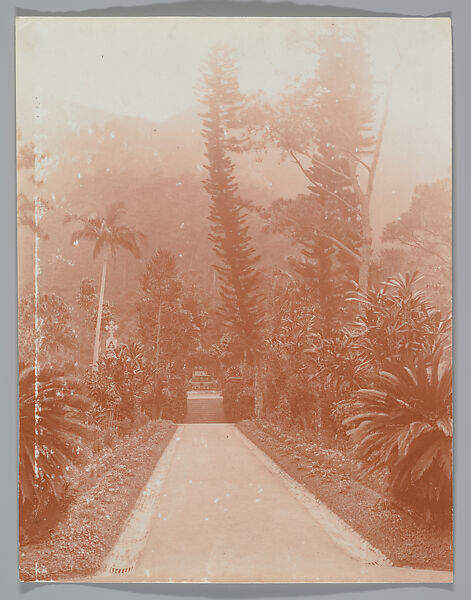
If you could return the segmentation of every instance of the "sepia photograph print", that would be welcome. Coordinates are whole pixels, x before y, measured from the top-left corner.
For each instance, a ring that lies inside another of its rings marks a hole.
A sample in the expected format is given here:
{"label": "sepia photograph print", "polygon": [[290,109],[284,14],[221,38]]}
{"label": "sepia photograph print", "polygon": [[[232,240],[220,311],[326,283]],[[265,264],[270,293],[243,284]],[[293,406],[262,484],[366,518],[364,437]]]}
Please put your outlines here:
{"label": "sepia photograph print", "polygon": [[451,27],[449,18],[17,17],[16,25],[19,406],[19,580],[77,582],[453,582],[452,405],[452,142]]}

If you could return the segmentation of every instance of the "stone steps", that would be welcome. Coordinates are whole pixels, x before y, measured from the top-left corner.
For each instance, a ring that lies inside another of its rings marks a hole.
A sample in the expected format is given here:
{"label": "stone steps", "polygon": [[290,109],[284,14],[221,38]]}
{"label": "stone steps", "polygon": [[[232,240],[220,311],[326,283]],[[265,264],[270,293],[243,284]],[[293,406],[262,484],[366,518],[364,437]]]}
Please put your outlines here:
{"label": "stone steps", "polygon": [[225,415],[222,397],[218,396],[210,396],[206,397],[199,397],[195,398],[189,397],[187,400],[187,413],[183,423],[225,423],[229,422]]}

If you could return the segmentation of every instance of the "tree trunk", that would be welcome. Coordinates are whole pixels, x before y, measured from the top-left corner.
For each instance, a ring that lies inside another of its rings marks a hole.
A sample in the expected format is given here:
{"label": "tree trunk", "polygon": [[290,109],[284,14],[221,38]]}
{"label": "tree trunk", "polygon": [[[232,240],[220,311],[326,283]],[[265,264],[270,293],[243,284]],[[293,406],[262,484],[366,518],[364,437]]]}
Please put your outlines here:
{"label": "tree trunk", "polygon": [[261,368],[259,360],[255,359],[254,362],[254,385],[255,407],[255,416],[258,418],[262,417],[264,413],[264,401],[262,385],[262,374],[260,371]]}
{"label": "tree trunk", "polygon": [[[365,193],[360,193],[361,202],[360,207],[362,226],[362,238],[360,268],[358,281],[360,288],[367,290],[369,282],[369,268],[371,260],[372,248],[372,233],[370,221],[370,208],[375,176],[380,155],[384,134],[385,127],[387,122],[392,85],[395,71],[393,71],[387,93],[385,106],[382,118],[380,123],[375,147],[371,164],[369,170],[367,186]],[[356,174],[353,175],[356,182]]]}
{"label": "tree trunk", "polygon": [[102,313],[103,309],[104,293],[106,276],[107,266],[107,259],[105,259],[103,263],[101,282],[99,302],[98,309],[96,329],[95,333],[95,337],[93,359],[93,365],[96,366],[98,361],[99,353],[99,347],[101,328]]}
{"label": "tree trunk", "polygon": [[157,340],[156,343],[156,356],[157,370],[159,367],[160,351],[160,347],[161,325],[161,316],[162,304],[162,300],[160,297],[158,316]]}
{"label": "tree trunk", "polygon": [[368,290],[369,278],[369,268],[371,260],[372,248],[372,233],[370,221],[370,197],[365,194],[361,194],[361,212],[362,234],[362,239],[360,251],[360,261],[358,283],[361,289]]}
{"label": "tree trunk", "polygon": [[259,379],[259,375],[256,365],[254,368],[254,411],[257,418],[261,417],[263,413],[263,396],[261,392]]}

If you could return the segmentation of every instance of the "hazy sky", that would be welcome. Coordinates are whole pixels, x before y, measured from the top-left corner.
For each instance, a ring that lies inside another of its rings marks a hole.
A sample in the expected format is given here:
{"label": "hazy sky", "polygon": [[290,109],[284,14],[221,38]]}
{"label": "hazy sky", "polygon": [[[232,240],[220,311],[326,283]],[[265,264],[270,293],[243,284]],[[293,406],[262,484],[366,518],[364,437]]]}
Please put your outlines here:
{"label": "hazy sky", "polygon": [[450,110],[450,99],[445,92],[450,76],[448,19],[378,19],[374,18],[354,19],[263,18],[253,19],[207,18],[51,18],[19,18],[17,36],[18,58],[22,88],[23,100],[28,101],[26,90],[30,90],[30,96],[39,95],[46,106],[56,101],[74,102],[113,112],[161,120],[192,105],[196,99],[194,88],[203,62],[211,46],[221,41],[231,44],[236,48],[240,61],[240,79],[243,90],[263,89],[270,93],[281,90],[292,75],[312,73],[315,57],[309,50],[309,43],[320,31],[333,27],[347,30],[353,27],[365,33],[373,73],[376,81],[384,80],[399,61],[400,67],[395,87],[395,104],[398,110],[406,109],[406,115],[415,125],[433,115],[440,123]]}
{"label": "hazy sky", "polygon": [[269,18],[250,19],[246,18],[24,18],[18,19],[17,38],[18,85],[17,96],[19,121],[23,116],[53,117],[56,105],[76,103],[118,114],[137,116],[158,121],[163,120],[195,104],[197,98],[195,87],[200,77],[201,67],[211,46],[222,41],[235,46],[239,59],[241,87],[245,92],[263,88],[269,95],[281,91],[295,74],[306,76],[313,72],[316,60],[312,42],[321,31],[334,27],[347,32],[353,27],[364,32],[380,110],[383,103],[384,82],[398,63],[384,145],[385,158],[400,147],[404,160],[415,161],[418,179],[446,176],[451,163],[451,57],[448,19],[353,18],[349,19]]}

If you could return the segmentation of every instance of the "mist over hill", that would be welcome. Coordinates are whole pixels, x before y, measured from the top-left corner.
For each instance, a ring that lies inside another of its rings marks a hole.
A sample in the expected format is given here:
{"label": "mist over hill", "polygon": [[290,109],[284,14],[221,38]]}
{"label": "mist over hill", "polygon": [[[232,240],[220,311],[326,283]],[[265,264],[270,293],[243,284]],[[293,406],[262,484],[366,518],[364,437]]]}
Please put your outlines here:
{"label": "mist over hill", "polygon": [[[21,139],[19,145],[34,142],[50,155],[52,163],[39,193],[50,205],[41,223],[50,237],[40,245],[41,285],[70,299],[76,293],[77,283],[83,277],[99,278],[100,264],[92,259],[92,247],[85,242],[72,247],[70,240],[73,224],[63,225],[66,213],[86,215],[100,211],[111,202],[120,201],[127,205],[129,223],[147,236],[147,243],[140,261],[123,252],[115,265],[111,267],[107,288],[108,297],[125,310],[132,310],[134,301],[129,295],[128,289],[137,288],[145,260],[157,248],[169,248],[177,257],[180,270],[187,281],[198,286],[203,298],[214,297],[215,278],[212,267],[214,256],[209,243],[209,199],[202,186],[206,173],[201,127],[200,107],[195,106],[161,123],[134,117],[120,116],[77,105],[63,105],[52,115],[46,113],[44,130],[41,118],[20,116]],[[265,206],[278,197],[292,198],[306,190],[306,180],[294,164],[273,148],[262,154],[244,153],[235,157],[237,177],[241,195],[255,206]],[[372,210],[373,235],[378,238],[385,223],[400,214],[409,204],[411,192],[417,181],[416,167],[411,162],[409,171],[404,169],[399,155],[392,155],[386,148],[379,165]],[[287,238],[263,231],[263,223],[255,210],[249,214],[249,223],[255,246],[264,266],[283,263],[287,256],[298,252]],[[20,292],[32,287],[34,262],[32,232],[21,229],[19,249]],[[36,191],[29,181],[31,171],[19,170],[18,186],[32,197]]]}
{"label": "mist over hill", "polygon": [[[110,202],[123,201],[128,208],[127,221],[146,235],[147,240],[142,257],[138,262],[129,254],[121,252],[115,265],[111,266],[107,286],[107,297],[124,311],[133,310],[134,302],[128,291],[138,287],[145,260],[158,248],[167,248],[175,254],[181,271],[187,282],[197,285],[203,298],[214,295],[215,278],[212,267],[214,256],[208,240],[209,226],[209,199],[202,186],[202,180],[206,177],[204,149],[200,134],[201,121],[196,107],[163,123],[156,123],[138,118],[118,116],[77,106],[66,106],[47,120],[47,131],[41,129],[40,123],[21,121],[19,146],[33,142],[51,157],[45,180],[38,190],[30,183],[31,170],[20,169],[18,173],[19,188],[32,199],[36,192],[49,205],[40,224],[49,238],[41,242],[39,251],[40,267],[40,288],[53,290],[70,300],[77,291],[77,284],[83,276],[99,280],[100,262],[92,259],[92,246],[85,241],[73,246],[69,240],[75,224],[63,224],[66,214],[88,215],[101,212]],[[240,155],[237,170],[242,195],[256,206],[266,205],[279,195],[296,193],[306,188],[303,179],[296,171],[274,154],[266,157]],[[290,245],[285,238],[262,232],[263,224],[256,212],[251,211],[249,221],[256,247],[265,264],[284,260]],[[19,277],[20,293],[32,288],[34,263],[33,232],[21,228],[19,247]]]}

